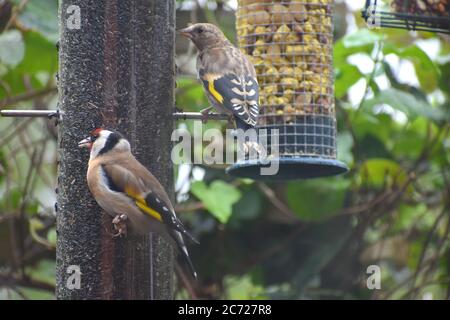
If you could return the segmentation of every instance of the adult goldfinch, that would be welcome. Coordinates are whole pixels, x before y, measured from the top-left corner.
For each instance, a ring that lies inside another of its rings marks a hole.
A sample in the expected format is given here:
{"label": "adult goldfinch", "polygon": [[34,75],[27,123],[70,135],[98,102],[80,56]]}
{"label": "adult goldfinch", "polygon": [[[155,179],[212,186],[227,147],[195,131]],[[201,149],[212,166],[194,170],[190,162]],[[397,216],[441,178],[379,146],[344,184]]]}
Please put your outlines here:
{"label": "adult goldfinch", "polygon": [[[210,103],[219,111],[232,116],[238,129],[246,130],[252,128],[256,125],[259,112],[259,88],[254,67],[245,54],[244,54],[230,42],[219,28],[212,24],[206,23],[197,23],[178,31],[179,33],[191,40],[198,49],[197,62],[197,66],[198,76],[202,83]],[[203,112],[208,112],[210,108],[206,108]]]}
{"label": "adult goldfinch", "polygon": [[141,234],[155,231],[177,247],[186,260],[194,276],[197,276],[183,239],[183,235],[198,243],[187,231],[177,216],[166,192],[159,182],[131,153],[130,143],[119,133],[99,128],[92,131],[89,137],[79,142],[79,147],[87,147],[90,151],[90,156],[87,173],[88,186],[97,203],[109,214],[114,217],[113,222],[119,234],[126,234],[126,222],[130,222],[132,231]]}

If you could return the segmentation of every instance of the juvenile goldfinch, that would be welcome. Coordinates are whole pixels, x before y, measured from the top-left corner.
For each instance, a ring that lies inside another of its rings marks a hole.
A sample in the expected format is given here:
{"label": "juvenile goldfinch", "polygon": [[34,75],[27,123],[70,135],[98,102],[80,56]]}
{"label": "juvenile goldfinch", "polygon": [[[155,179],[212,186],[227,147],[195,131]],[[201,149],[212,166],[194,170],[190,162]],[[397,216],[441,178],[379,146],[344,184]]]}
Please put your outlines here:
{"label": "juvenile goldfinch", "polygon": [[[230,42],[219,28],[212,24],[206,23],[197,23],[178,31],[180,34],[190,39],[194,44],[198,50],[197,61],[197,66],[198,76],[202,83],[209,101],[218,111],[232,116],[238,129],[246,130],[252,128],[256,125],[259,112],[259,88],[254,67],[245,54],[244,54]],[[202,111],[206,116],[210,109],[210,107]]]}
{"label": "juvenile goldfinch", "polygon": [[109,214],[114,218],[113,223],[119,235],[126,234],[126,223],[130,222],[132,231],[142,234],[150,232],[156,232],[177,247],[187,262],[195,278],[197,276],[183,239],[183,235],[198,243],[186,229],[177,217],[167,194],[159,182],[132,154],[129,142],[119,133],[99,128],[92,131],[89,137],[79,142],[79,147],[87,147],[90,151],[90,157],[88,166],[87,177],[88,186],[98,204]]}

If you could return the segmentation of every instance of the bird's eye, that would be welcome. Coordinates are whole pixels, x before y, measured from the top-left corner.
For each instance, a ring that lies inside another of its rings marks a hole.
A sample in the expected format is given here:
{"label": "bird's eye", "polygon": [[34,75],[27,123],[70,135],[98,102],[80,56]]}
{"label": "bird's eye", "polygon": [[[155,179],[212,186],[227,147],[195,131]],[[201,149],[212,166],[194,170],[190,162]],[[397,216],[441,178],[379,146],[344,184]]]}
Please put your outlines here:
{"label": "bird's eye", "polygon": [[197,33],[201,34],[202,32],[203,34],[204,29],[200,27],[200,28],[197,29]]}

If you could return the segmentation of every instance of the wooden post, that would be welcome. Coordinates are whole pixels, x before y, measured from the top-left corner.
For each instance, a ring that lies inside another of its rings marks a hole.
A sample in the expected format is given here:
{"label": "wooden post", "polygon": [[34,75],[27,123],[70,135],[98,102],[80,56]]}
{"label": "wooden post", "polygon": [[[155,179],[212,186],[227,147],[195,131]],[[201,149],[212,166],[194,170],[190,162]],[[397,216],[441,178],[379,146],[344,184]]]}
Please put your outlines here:
{"label": "wooden post", "polygon": [[86,175],[88,156],[87,151],[77,148],[77,142],[88,135],[92,129],[102,126],[120,131],[130,140],[134,154],[161,182],[170,194],[173,188],[172,163],[170,159],[170,137],[173,125],[174,86],[175,68],[174,60],[175,12],[173,0],[62,0],[60,5],[59,84],[59,104],[61,115],[59,131],[58,205],[57,220],[57,275],[56,294],[58,299],[171,299],[173,294],[173,263],[174,257],[172,247],[155,234],[142,237],[112,238],[111,218],[99,208],[87,188]]}

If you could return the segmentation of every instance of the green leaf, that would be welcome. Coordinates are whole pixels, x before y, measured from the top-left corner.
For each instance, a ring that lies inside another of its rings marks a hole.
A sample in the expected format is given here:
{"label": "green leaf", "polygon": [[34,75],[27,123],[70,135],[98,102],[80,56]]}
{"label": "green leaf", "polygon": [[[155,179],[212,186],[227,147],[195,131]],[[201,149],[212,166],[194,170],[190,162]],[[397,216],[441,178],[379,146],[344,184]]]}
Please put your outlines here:
{"label": "green leaf", "polygon": [[358,156],[358,162],[365,159],[374,158],[379,158],[381,157],[386,158],[390,158],[391,156],[389,152],[386,147],[386,141],[380,140],[377,136],[370,134],[363,137],[363,139],[359,140],[354,151],[354,155]]}
{"label": "green leaf", "polygon": [[20,63],[24,57],[25,48],[21,33],[16,30],[10,30],[12,31],[7,31],[0,34],[0,62],[9,66],[14,67]]}
{"label": "green leaf", "polygon": [[59,35],[58,24],[58,0],[40,0],[38,1],[29,1],[22,12],[20,13],[19,18],[20,23],[23,24],[26,28],[31,29],[37,31],[43,35],[50,41],[55,43],[58,39]]}
{"label": "green leaf", "polygon": [[246,223],[250,220],[255,219],[263,210],[263,197],[253,186],[249,186],[244,188],[242,192],[242,196],[238,202],[233,206],[233,213],[230,219],[229,224],[233,226],[240,226],[242,220]]}
{"label": "green leaf", "polygon": [[42,260],[35,266],[26,268],[26,272],[28,276],[34,279],[47,283],[51,285],[55,285],[56,277],[55,265],[55,261],[51,260]]}
{"label": "green leaf", "polygon": [[23,197],[22,192],[23,191],[18,188],[14,188],[9,191],[9,198],[4,198],[3,200],[5,204],[6,205],[4,206],[9,205],[8,210],[13,210],[18,208],[21,206],[21,202]]}
{"label": "green leaf", "polygon": [[55,44],[50,41],[37,32],[27,32],[24,34],[25,48],[25,55],[23,61],[16,68],[16,73],[33,74],[42,71],[52,73],[56,72],[58,64],[57,63],[57,52]]}
{"label": "green leaf", "polygon": [[[29,287],[19,287],[19,288],[26,298],[32,300],[55,300],[55,294],[51,292],[44,290],[37,289]],[[17,299],[21,299],[21,296],[20,298]]]}
{"label": "green leaf", "polygon": [[384,40],[386,38],[381,34],[376,33],[366,29],[361,29],[356,32],[346,36],[342,38],[335,43],[334,50],[334,58],[335,66],[339,68],[346,64],[347,57],[353,54],[358,53],[365,53],[370,54],[372,51],[376,42]]}
{"label": "green leaf", "polygon": [[56,228],[52,228],[48,231],[47,236],[47,241],[53,245],[56,246],[56,238],[57,240]]}
{"label": "green leaf", "polygon": [[389,186],[394,184],[399,185],[404,184],[407,178],[407,174],[405,170],[396,162],[392,160],[388,159],[383,159],[370,159],[364,162],[361,166],[359,174],[359,178],[362,184],[377,187],[382,187],[385,185]]}
{"label": "green leaf", "polygon": [[429,57],[419,46],[413,45],[403,49],[393,45],[386,45],[383,49],[384,54],[386,55],[391,53],[395,54],[401,58],[407,59],[413,63],[420,84],[422,89],[428,93],[432,92],[436,88],[438,84],[439,74],[439,70],[433,61]]}
{"label": "green leaf", "polygon": [[[6,75],[2,77],[2,81],[8,84],[8,90],[1,86],[0,87],[0,100],[8,96],[11,96],[23,93],[23,92],[27,91],[23,80],[25,74],[17,72],[17,67],[9,71]],[[33,76],[31,76],[30,79],[31,86],[36,90],[43,87],[41,83]]]}
{"label": "green leaf", "polygon": [[236,300],[259,299],[265,299],[264,293],[265,291],[263,287],[254,283],[253,282],[250,276],[247,275],[240,277],[231,276],[227,276],[224,280],[227,293],[227,299]]}
{"label": "green leaf", "polygon": [[372,45],[377,42],[380,41],[384,40],[386,38],[383,34],[374,32],[369,30],[370,29],[363,28],[353,33],[348,35],[343,38],[342,39],[343,44],[346,48],[361,47],[368,45]]}
{"label": "green leaf", "polygon": [[344,96],[347,92],[351,86],[358,82],[362,75],[360,71],[356,66],[346,63],[339,66],[341,67],[336,68],[335,85],[335,95],[338,99]]}
{"label": "green leaf", "polygon": [[405,126],[403,130],[396,135],[392,135],[392,140],[391,138],[392,145],[390,149],[392,153],[399,158],[403,158],[408,157],[411,159],[416,159],[422,152],[425,143],[427,143],[427,135],[429,134],[436,135],[438,130],[437,126],[432,123],[427,119],[423,117],[418,117],[413,121],[409,123]]}
{"label": "green leaf", "polygon": [[365,101],[363,107],[372,109],[376,106],[382,104],[387,104],[396,109],[406,114],[409,118],[413,118],[417,116],[423,116],[435,121],[440,121],[446,119],[447,115],[441,110],[433,107],[426,101],[417,98],[412,94],[396,89],[388,89],[379,92],[374,98]]}
{"label": "green leaf", "polygon": [[448,85],[450,82],[450,61],[446,62],[446,63],[439,66],[441,71],[441,75],[439,81],[439,86],[442,91],[449,93],[450,91],[450,86]]}
{"label": "green leaf", "polygon": [[394,223],[393,228],[396,232],[407,230],[416,222],[416,227],[422,228],[424,229],[431,228],[435,220],[434,215],[430,214],[424,214],[428,211],[426,205],[422,203],[419,204],[409,205],[405,203],[402,203],[397,210],[397,215]]}
{"label": "green leaf", "polygon": [[2,80],[8,84],[8,93],[3,86],[0,86],[0,99],[1,99],[9,95],[16,95],[22,93],[26,90],[24,83],[24,77],[29,78],[31,86],[36,90],[43,88],[45,84],[41,82],[43,72],[52,77],[56,71],[58,66],[57,59],[57,50],[53,43],[50,42],[37,32],[24,32],[25,54],[22,60],[14,69],[10,69],[8,73],[2,76]]}
{"label": "green leaf", "polygon": [[326,178],[328,179],[307,180],[301,181],[289,182],[287,186],[287,205],[303,220],[322,220],[329,217],[334,214],[343,207],[345,196],[350,185],[350,181],[342,178]]}
{"label": "green leaf", "polygon": [[195,79],[177,78],[176,101],[182,101],[182,106],[184,111],[199,111],[203,108],[207,107],[208,103],[206,96],[204,93],[202,85]]}
{"label": "green leaf", "polygon": [[353,164],[353,157],[352,150],[353,144],[354,144],[352,135],[347,131],[343,131],[345,132],[340,132],[337,137],[337,153],[338,159],[349,165]]}
{"label": "green leaf", "polygon": [[39,206],[39,202],[35,201],[31,202],[27,202],[26,212],[28,216],[32,216],[38,213],[40,205]]}
{"label": "green leaf", "polygon": [[310,282],[314,277],[318,276],[342,248],[348,238],[352,234],[352,229],[349,217],[339,216],[320,224],[314,224],[305,231],[300,239],[302,246],[299,247],[302,253],[298,263],[300,264],[298,271],[293,279],[295,286],[297,292],[301,292],[302,288]]}
{"label": "green leaf", "polygon": [[373,114],[372,110],[367,110],[361,109],[360,112],[355,112],[351,110],[350,111],[352,118],[352,124],[354,132],[358,140],[369,134],[373,135],[377,137],[384,142],[389,141],[391,132],[393,120],[389,115],[385,114]]}
{"label": "green leaf", "polygon": [[225,182],[219,180],[215,180],[208,186],[202,181],[196,181],[191,186],[192,193],[203,202],[208,211],[222,223],[227,223],[232,213],[232,205],[238,201],[241,197],[241,192],[235,187]]}

